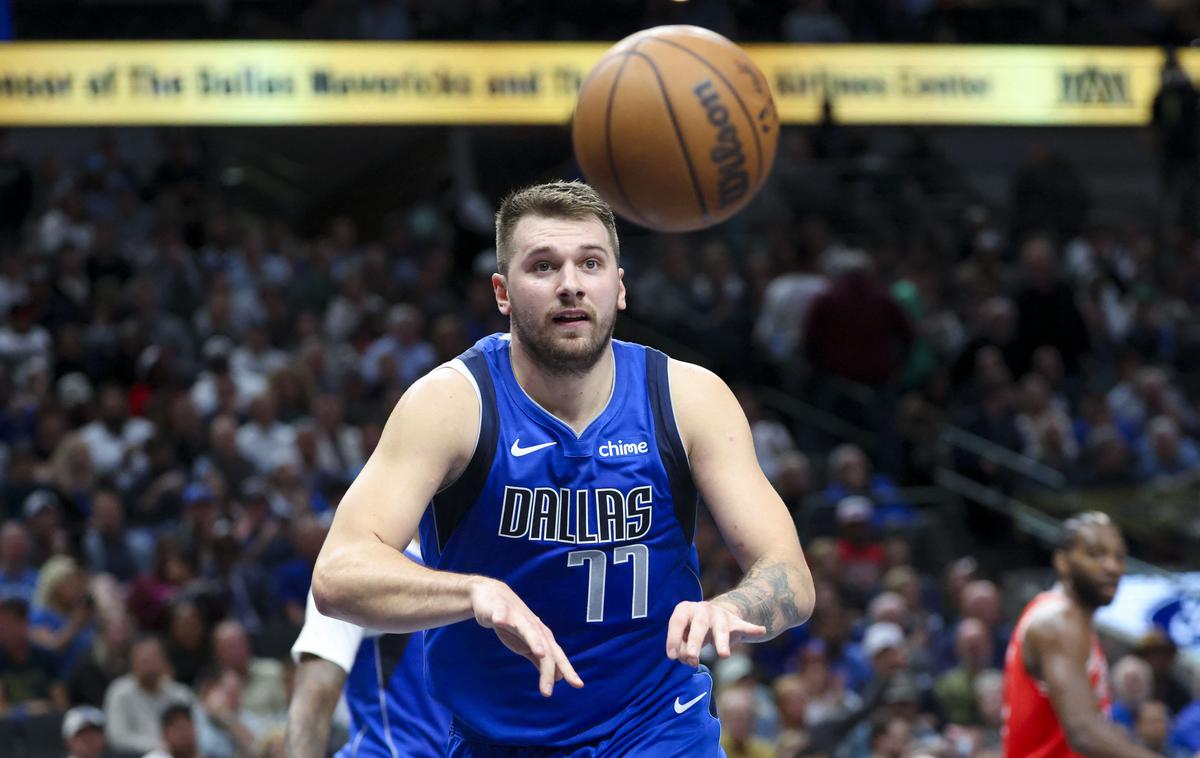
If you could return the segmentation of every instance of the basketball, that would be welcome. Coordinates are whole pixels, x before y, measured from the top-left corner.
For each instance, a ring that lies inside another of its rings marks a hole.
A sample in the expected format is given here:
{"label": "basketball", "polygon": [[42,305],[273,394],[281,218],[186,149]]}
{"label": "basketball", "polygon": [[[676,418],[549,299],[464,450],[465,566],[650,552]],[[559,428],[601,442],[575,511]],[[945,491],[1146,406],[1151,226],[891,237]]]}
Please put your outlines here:
{"label": "basketball", "polygon": [[627,37],[607,51],[581,85],[573,121],[573,148],[585,178],[621,216],[637,224],[660,231],[679,232],[706,228],[730,218],[753,198],[769,174],[778,142],[779,120],[766,78],[746,53],[729,39],[700,27],[675,25],[650,28]]}

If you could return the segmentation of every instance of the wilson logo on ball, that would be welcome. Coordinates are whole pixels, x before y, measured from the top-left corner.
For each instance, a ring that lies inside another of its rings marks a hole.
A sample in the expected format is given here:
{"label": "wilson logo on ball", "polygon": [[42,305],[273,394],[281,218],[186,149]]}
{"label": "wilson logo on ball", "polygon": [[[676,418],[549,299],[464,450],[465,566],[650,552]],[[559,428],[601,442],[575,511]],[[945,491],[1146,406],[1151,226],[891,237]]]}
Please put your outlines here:
{"label": "wilson logo on ball", "polygon": [[730,218],[753,199],[768,178],[779,138],[779,120],[768,82],[746,52],[731,41],[708,30],[692,26],[662,26],[640,31],[618,42],[603,55],[581,85],[572,124],[572,146],[582,174],[619,216],[643,226],[668,233],[709,228]]}
{"label": "wilson logo on ball", "polygon": [[731,124],[729,111],[722,103],[720,97],[710,80],[706,80],[693,89],[705,111],[709,123],[717,128],[717,145],[709,151],[709,157],[718,168],[718,206],[724,208],[740,200],[745,194],[749,185],[749,176],[744,169],[746,158],[736,127]]}

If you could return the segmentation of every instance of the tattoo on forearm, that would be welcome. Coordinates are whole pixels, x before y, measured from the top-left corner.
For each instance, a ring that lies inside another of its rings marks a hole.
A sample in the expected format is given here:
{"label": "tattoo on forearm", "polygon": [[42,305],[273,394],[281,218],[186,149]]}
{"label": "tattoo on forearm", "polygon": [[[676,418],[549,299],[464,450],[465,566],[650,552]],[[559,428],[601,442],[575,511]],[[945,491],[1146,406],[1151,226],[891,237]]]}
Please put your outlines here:
{"label": "tattoo on forearm", "polygon": [[797,593],[792,587],[801,585],[795,569],[781,563],[754,564],[735,589],[720,595],[717,599],[727,601],[736,607],[742,619],[766,627],[768,639],[804,621],[806,615],[799,609]]}

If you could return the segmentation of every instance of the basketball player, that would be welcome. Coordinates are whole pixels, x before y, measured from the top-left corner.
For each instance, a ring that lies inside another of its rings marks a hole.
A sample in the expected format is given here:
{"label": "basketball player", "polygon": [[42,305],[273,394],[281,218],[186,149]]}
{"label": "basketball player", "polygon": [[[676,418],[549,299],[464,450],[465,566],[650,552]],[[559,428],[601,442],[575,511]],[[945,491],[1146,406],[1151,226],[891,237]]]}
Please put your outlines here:
{"label": "basketball player", "polygon": [[[433,758],[443,755],[449,729],[449,713],[429,696],[423,671],[424,632],[405,634],[378,634],[319,613],[309,592],[304,625],[291,651],[297,667],[287,726],[287,755],[291,758],[324,758],[327,754],[332,718],[343,689],[350,714],[350,739],[335,756],[339,758]],[[420,555],[412,544],[404,555],[420,563]]]}
{"label": "basketball player", "polygon": [[1051,590],[1041,593],[1026,606],[1013,633],[1006,654],[1004,689],[1004,751],[1006,758],[1058,758],[1081,755],[1091,758],[1149,758],[1155,754],[1131,742],[1126,732],[1109,720],[1110,698],[1107,681],[1107,662],[1092,624],[1093,612],[1112,601],[1125,566],[1126,548],[1119,530],[1104,513],[1086,512],[1068,520],[1052,562],[1060,580]]}
{"label": "basketball player", "polygon": [[[427,671],[433,693],[452,713],[450,756],[563,755],[721,756],[709,674],[698,665],[702,646],[711,642],[722,657],[738,639],[766,640],[807,619],[813,607],[813,584],[788,513],[757,465],[746,419],[726,384],[709,372],[611,337],[617,312],[626,306],[613,212],[589,186],[553,182],[510,194],[497,213],[497,272],[491,279],[500,312],[510,317],[511,333],[491,336],[414,384],[395,407],[377,449],[341,502],[313,574],[316,603],[324,612],[392,633],[427,628]],[[747,574],[734,590],[707,601],[702,598],[693,535],[699,495]],[[400,550],[419,527],[426,569],[403,557]]]}

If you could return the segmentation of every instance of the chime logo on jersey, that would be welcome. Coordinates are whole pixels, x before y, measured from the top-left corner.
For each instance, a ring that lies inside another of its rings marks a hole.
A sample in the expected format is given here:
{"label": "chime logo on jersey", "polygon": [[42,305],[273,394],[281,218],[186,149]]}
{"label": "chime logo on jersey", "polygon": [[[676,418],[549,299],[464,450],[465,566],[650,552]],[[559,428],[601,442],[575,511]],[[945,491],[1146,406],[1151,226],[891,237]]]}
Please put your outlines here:
{"label": "chime logo on jersey", "polygon": [[649,449],[646,441],[626,442],[622,440],[618,440],[615,442],[609,441],[599,446],[598,453],[600,457],[605,458],[628,455],[635,455],[646,454]]}
{"label": "chime logo on jersey", "polygon": [[509,485],[505,487],[498,534],[502,537],[574,544],[608,543],[640,539],[650,531],[653,499],[651,486],[641,486],[625,491],[613,488],[579,489],[529,488]]}

